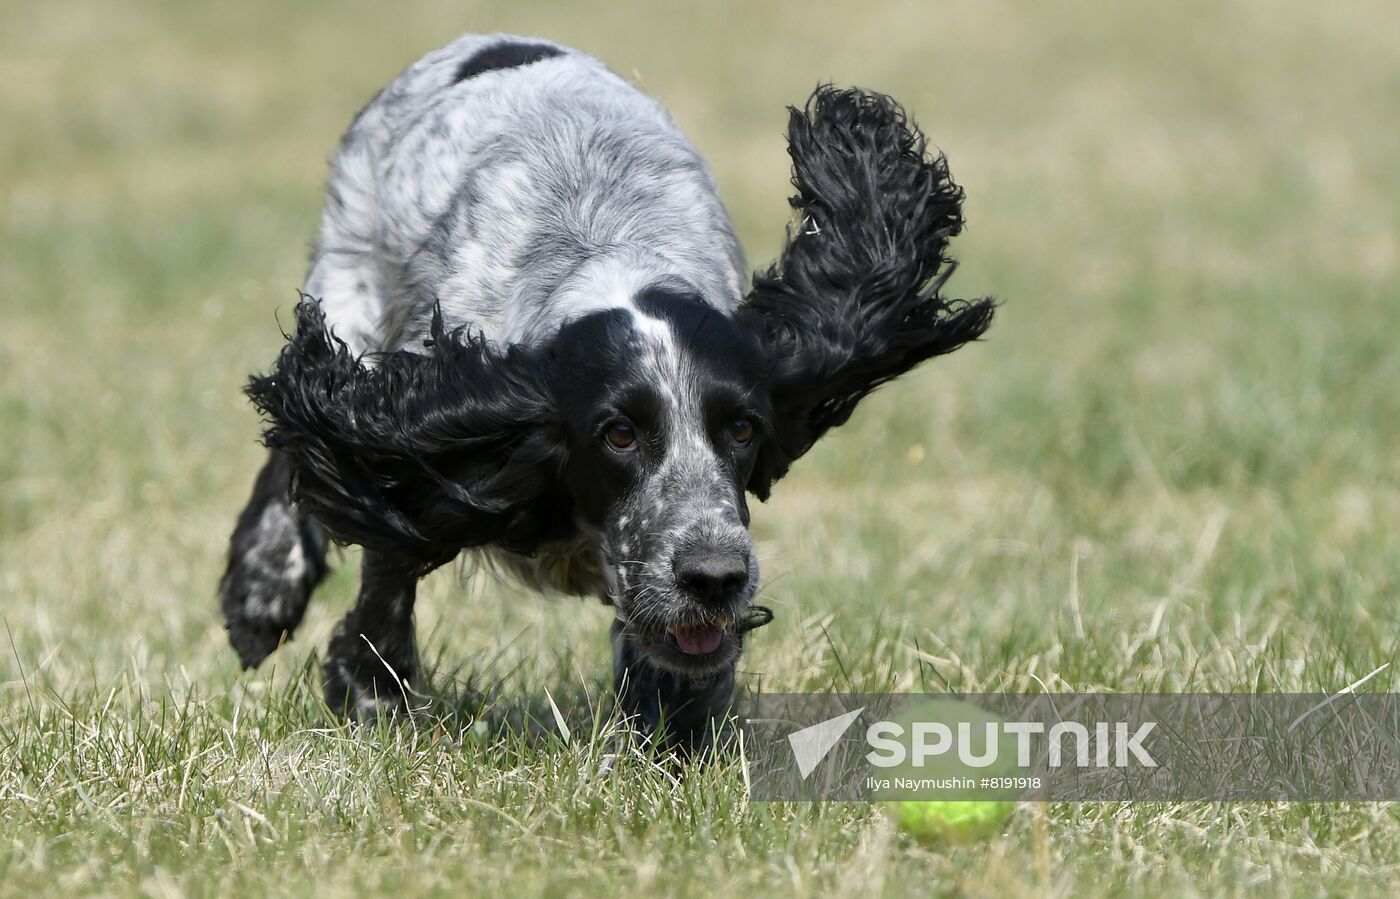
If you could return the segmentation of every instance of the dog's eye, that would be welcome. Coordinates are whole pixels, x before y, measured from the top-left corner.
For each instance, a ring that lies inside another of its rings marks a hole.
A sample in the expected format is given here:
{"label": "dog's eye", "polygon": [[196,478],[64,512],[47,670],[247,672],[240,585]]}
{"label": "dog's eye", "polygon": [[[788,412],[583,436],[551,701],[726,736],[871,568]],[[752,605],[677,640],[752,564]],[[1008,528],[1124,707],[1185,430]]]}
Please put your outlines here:
{"label": "dog's eye", "polygon": [[730,435],[732,440],[737,444],[742,445],[746,445],[752,440],[754,429],[752,422],[747,419],[739,418],[731,422],[730,427]]}
{"label": "dog's eye", "polygon": [[636,443],[636,432],[632,425],[623,421],[618,421],[609,425],[605,433],[605,438],[609,445],[618,450],[630,450]]}

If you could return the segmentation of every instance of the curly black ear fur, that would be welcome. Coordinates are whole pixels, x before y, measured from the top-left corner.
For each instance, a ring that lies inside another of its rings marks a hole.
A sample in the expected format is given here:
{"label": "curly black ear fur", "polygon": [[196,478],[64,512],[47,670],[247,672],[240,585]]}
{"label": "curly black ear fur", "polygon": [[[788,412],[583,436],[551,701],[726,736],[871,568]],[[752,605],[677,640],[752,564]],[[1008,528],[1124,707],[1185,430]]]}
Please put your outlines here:
{"label": "curly black ear fur", "polygon": [[431,344],[425,354],[402,351],[378,356],[373,367],[356,358],[328,329],[319,303],[304,295],[296,310],[296,331],[284,348],[272,373],[251,380],[246,392],[268,421],[263,441],[293,460],[293,497],[337,540],[418,560],[424,572],[448,561],[462,548],[493,542],[528,553],[567,511],[556,491],[565,447],[546,374],[536,358],[523,348],[498,351],[480,338],[445,332],[440,314],[433,319]]}
{"label": "curly black ear fur", "polygon": [[790,107],[789,144],[799,220],[778,260],[766,271],[757,273],[739,317],[760,337],[769,358],[768,381],[775,412],[776,440],[765,445],[748,488],[765,500],[773,483],[830,428],[845,422],[863,396],[926,359],[952,351],[981,335],[990,324],[995,303],[989,298],[972,301],[942,299],[940,291],[956,265],[945,253],[949,240],[961,230],[963,192],[950,178],[945,157],[927,157],[926,140],[895,101],[883,94],[821,86],[803,110]]}

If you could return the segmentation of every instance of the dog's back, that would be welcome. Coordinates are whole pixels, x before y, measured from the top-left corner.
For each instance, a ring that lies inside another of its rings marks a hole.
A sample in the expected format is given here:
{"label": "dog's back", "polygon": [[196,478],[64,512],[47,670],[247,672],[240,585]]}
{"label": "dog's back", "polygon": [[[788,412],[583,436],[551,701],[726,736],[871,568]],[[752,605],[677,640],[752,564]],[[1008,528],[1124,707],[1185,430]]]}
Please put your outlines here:
{"label": "dog's back", "polygon": [[356,116],[332,162],[320,235],[304,290],[321,301],[334,332],[357,352],[419,347],[438,303],[450,328],[464,326],[499,343],[533,342],[590,310],[627,305],[643,287],[673,282],[727,311],[739,304],[747,275],[743,255],[705,165],[663,108],[588,55],[547,41],[503,35],[471,35],[428,55],[402,73]]}

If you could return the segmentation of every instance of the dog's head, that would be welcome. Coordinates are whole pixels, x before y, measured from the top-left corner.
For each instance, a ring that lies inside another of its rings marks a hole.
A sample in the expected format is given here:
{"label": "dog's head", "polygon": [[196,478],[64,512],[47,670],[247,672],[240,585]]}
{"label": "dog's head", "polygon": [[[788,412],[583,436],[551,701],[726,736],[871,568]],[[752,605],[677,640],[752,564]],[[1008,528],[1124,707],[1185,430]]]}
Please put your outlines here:
{"label": "dog's head", "polygon": [[749,534],[746,489],[769,434],[773,415],[764,382],[764,355],[756,337],[692,292],[658,286],[637,294],[627,309],[594,313],[564,328],[556,342],[557,397],[567,425],[562,484],[582,528],[593,536],[608,593],[630,638],[653,659],[670,668],[696,670],[723,664],[738,654],[735,624],[748,607],[758,585],[758,564]]}
{"label": "dog's head", "polygon": [[946,301],[939,293],[953,266],[944,251],[961,226],[961,191],[949,178],[944,159],[926,157],[924,140],[893,101],[881,95],[822,87],[803,110],[792,109],[789,133],[798,221],[778,262],[754,278],[753,292],[734,315],[679,283],[655,283],[622,307],[594,312],[564,324],[553,339],[526,347],[499,348],[434,324],[427,352],[389,354],[367,367],[329,333],[316,302],[299,305],[297,328],[272,374],[253,380],[249,393],[270,421],[266,442],[294,459],[296,496],[337,539],[416,558],[427,571],[466,547],[494,544],[525,553],[581,533],[590,539],[606,590],[633,642],[662,668],[699,673],[731,663],[739,651],[737,622],[749,606],[759,582],[745,493],[766,499],[774,482],[829,429],[846,421],[861,398],[929,357],[952,351],[982,333],[991,321],[992,301]]}

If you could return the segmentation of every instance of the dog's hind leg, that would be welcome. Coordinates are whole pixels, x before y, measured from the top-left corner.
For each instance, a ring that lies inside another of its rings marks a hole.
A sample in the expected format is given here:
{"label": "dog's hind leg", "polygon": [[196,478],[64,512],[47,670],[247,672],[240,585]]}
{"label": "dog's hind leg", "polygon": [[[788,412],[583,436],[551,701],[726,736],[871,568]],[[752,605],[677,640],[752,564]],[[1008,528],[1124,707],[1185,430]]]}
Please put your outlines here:
{"label": "dog's hind leg", "polygon": [[413,609],[421,566],[384,554],[365,549],[362,566],[362,581],[356,605],[339,625],[329,647],[329,656],[325,666],[325,696],[330,707],[366,724],[385,714],[393,715],[410,710],[409,695],[420,674],[414,627]]}
{"label": "dog's hind leg", "polygon": [[293,633],[301,621],[312,592],[326,574],[326,538],[319,524],[293,506],[290,497],[291,464],[286,457],[274,450],[257,477],[249,501],[241,513],[230,540],[228,564],[220,584],[220,601],[230,641],[246,668],[255,667]]}
{"label": "dog's hind leg", "polygon": [[736,681],[735,668],[731,666],[709,674],[693,677],[659,669],[646,659],[627,637],[621,622],[614,621],[611,632],[614,655],[614,687],[619,709],[644,732],[653,736],[660,746],[692,753],[705,752],[725,733],[725,723],[733,702]]}

